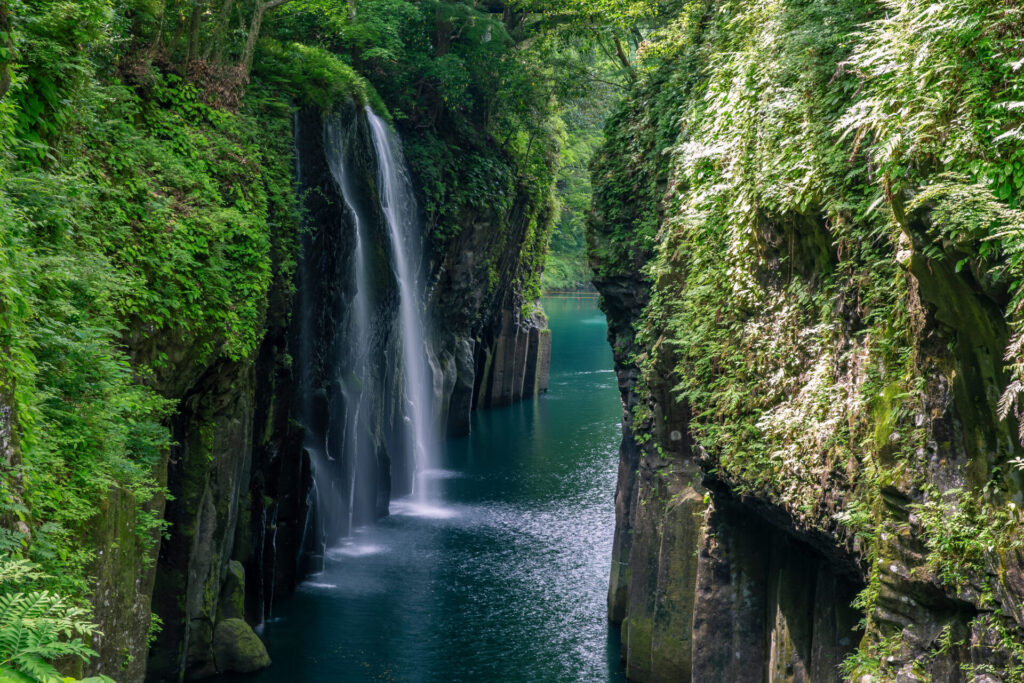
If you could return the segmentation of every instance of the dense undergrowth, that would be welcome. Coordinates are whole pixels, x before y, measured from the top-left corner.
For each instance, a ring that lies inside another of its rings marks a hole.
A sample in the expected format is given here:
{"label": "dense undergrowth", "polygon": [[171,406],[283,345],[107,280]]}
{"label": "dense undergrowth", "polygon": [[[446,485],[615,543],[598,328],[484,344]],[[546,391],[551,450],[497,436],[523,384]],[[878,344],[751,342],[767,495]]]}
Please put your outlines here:
{"label": "dense undergrowth", "polygon": [[[1020,116],[1022,7],[1015,3],[975,0],[940,2],[775,0],[768,2],[689,2],[673,25],[649,37],[640,53],[640,77],[612,122],[595,167],[594,261],[598,278],[631,277],[642,266],[653,297],[638,325],[640,384],[672,378],[673,399],[690,407],[706,470],[740,493],[769,500],[789,513],[799,527],[827,531],[863,559],[869,585],[856,605],[865,613],[866,639],[845,670],[855,680],[866,674],[894,679],[887,656],[900,647],[899,632],[875,620],[881,564],[894,561],[894,539],[911,532],[924,541],[926,560],[913,576],[975,601],[985,627],[1002,634],[1008,680],[1021,680],[1022,651],[992,592],[1001,560],[1021,547],[1019,448],[1013,424],[1020,381],[1020,326],[1022,217],[1017,209],[1024,181]],[[882,494],[906,497],[896,514]],[[643,401],[633,417],[643,425],[651,406]],[[945,479],[930,464],[953,462]]]}
{"label": "dense undergrowth", "polygon": [[[37,601],[39,613],[0,608],[0,673],[46,679],[54,672],[34,665],[65,654],[87,659],[92,571],[103,550],[93,540],[106,502],[118,490],[134,501],[140,547],[147,556],[165,531],[158,502],[170,440],[168,422],[191,383],[215,362],[251,362],[263,338],[269,292],[290,292],[301,220],[292,177],[292,117],[297,107],[331,108],[353,99],[392,119],[405,135],[435,253],[441,253],[474,219],[497,215],[496,229],[509,230],[514,207],[527,227],[516,262],[524,302],[536,298],[555,209],[553,188],[564,127],[557,102],[574,87],[523,42],[522,22],[459,2],[366,0],[356,4],[299,0],[286,3],[158,0],[0,1],[0,354],[0,520],[0,601]],[[38,652],[5,635],[35,618]]]}
{"label": "dense undergrowth", "polygon": [[[103,550],[87,540],[112,489],[126,492],[139,508],[136,532],[145,547],[159,541],[162,519],[147,504],[161,493],[160,471],[170,440],[166,422],[179,396],[175,375],[194,373],[217,358],[250,358],[261,340],[267,292],[273,277],[288,281],[296,213],[288,158],[291,104],[281,95],[254,86],[234,112],[210,105],[205,93],[172,70],[127,68],[126,29],[108,3],[40,3],[11,6],[13,81],[4,101],[2,210],[3,290],[4,407],[11,434],[4,453],[2,553],[29,559],[45,571],[28,574],[42,590],[70,596],[65,604],[81,604],[91,593],[91,567]],[[29,675],[44,678],[39,670],[27,670],[22,644],[4,642],[5,667],[14,664]],[[45,634],[49,638],[90,635],[85,627]],[[51,645],[36,655],[90,654],[84,646],[63,653]],[[79,624],[87,613],[68,607]]]}

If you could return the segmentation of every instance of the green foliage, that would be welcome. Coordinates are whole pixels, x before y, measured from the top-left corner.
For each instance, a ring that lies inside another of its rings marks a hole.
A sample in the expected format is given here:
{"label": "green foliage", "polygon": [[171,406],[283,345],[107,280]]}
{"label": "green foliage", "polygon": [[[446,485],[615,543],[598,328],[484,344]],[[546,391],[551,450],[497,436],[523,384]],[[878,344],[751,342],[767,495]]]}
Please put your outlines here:
{"label": "green foliage", "polygon": [[671,160],[664,152],[676,143],[680,135],[679,122],[693,103],[692,92],[698,85],[697,76],[705,64],[696,38],[704,8],[691,2],[672,26],[661,33],[657,49],[648,49],[641,60],[639,78],[618,110],[611,115],[605,125],[605,143],[594,158],[591,172],[594,183],[593,221],[595,242],[591,247],[590,262],[598,278],[623,273],[637,277],[640,265],[651,257],[661,220],[661,202]]}
{"label": "green foliage", "polygon": [[985,504],[984,498],[956,489],[940,492],[933,487],[925,487],[923,503],[913,505],[912,509],[924,529],[928,551],[927,563],[942,583],[955,589],[965,585],[985,571],[985,555],[997,552],[1009,552],[1024,545],[1019,533],[1021,520],[1014,503],[996,508]]}
{"label": "green foliage", "polygon": [[567,138],[560,155],[561,165],[557,181],[557,192],[560,210],[552,234],[543,280],[545,289],[553,291],[575,290],[587,287],[592,277],[587,257],[586,231],[587,219],[592,201],[592,189],[589,170],[589,165],[603,138],[601,128],[604,118],[587,111],[597,103],[584,100],[569,103],[566,110]]}
{"label": "green foliage", "polygon": [[[512,239],[513,217],[528,229],[530,244],[518,265],[519,288],[536,292],[553,214],[550,195],[562,127],[554,96],[561,82],[535,49],[516,44],[504,16],[467,2],[387,0],[359,0],[353,13],[343,4],[313,0],[298,0],[283,7],[268,34],[279,41],[309,41],[366,76],[381,99],[368,102],[379,111],[383,101],[403,135],[406,154],[421,191],[423,209],[435,253],[442,254],[466,226],[482,221],[494,226],[496,249],[485,257],[496,265],[504,252],[505,239]],[[274,67],[281,80],[294,80],[294,69]]]}
{"label": "green foliage", "polygon": [[387,116],[388,112],[376,90],[350,66],[339,57],[319,47],[293,42],[285,43],[265,38],[261,43],[255,69],[261,85],[277,87],[288,93],[300,104],[317,106],[323,110],[329,110],[350,98],[355,98],[359,104],[372,106],[379,114]]}
{"label": "green foliage", "polygon": [[[30,586],[47,578],[32,563],[2,555],[0,559],[0,680],[22,683],[60,683],[67,680],[48,662],[62,657],[74,657],[84,661],[96,654],[85,644],[96,632],[96,626],[88,621],[86,610],[71,604],[64,598],[45,590],[32,590]],[[106,683],[112,679],[101,677],[87,680]]]}
{"label": "green foliage", "polygon": [[[264,179],[277,177],[289,195],[290,171],[286,157],[267,165],[261,159],[259,129],[254,119],[213,109],[203,102],[197,90],[174,75],[154,74],[147,98],[121,86],[90,84],[91,96],[98,103],[90,129],[57,145],[65,161],[51,170],[27,167],[9,174],[5,185],[2,233],[19,260],[7,284],[23,298],[9,313],[7,346],[13,359],[16,410],[22,431],[21,466],[6,483],[17,490],[6,511],[31,523],[31,555],[53,571],[59,581],[78,593],[87,590],[85,569],[94,559],[92,548],[79,542],[111,488],[126,490],[142,507],[159,489],[154,476],[170,443],[165,421],[175,403],[158,395],[161,390],[173,395],[173,375],[190,367],[172,366],[167,353],[187,351],[186,362],[200,367],[220,356],[237,359],[249,357],[262,337],[264,308],[271,277],[270,211],[288,212],[280,194],[269,198]],[[141,513],[136,533],[147,543],[162,521]],[[124,341],[129,338],[138,355],[133,365]],[[288,129],[288,109],[279,112]]]}
{"label": "green foliage", "polygon": [[91,76],[93,54],[82,46],[95,47],[113,18],[110,3],[105,0],[86,0],[75,2],[47,2],[39,0],[26,0],[23,4],[15,5],[12,10],[15,65],[18,76],[9,94],[16,112],[15,132],[18,143],[16,151],[24,160],[39,164],[51,156],[53,142],[87,117],[89,93],[83,86]]}
{"label": "green foliage", "polygon": [[[134,86],[124,85],[112,71],[129,43],[128,26],[108,4],[25,2],[14,7],[15,44],[20,56],[11,92],[0,104],[2,159],[0,163],[0,354],[0,413],[15,438],[0,473],[0,552],[24,554],[46,571],[11,573],[4,612],[13,619],[45,606],[45,619],[71,614],[86,630],[87,619],[78,602],[93,589],[90,573],[100,557],[92,542],[98,514],[116,491],[134,506],[134,540],[146,555],[165,523],[149,510],[170,443],[167,421],[184,388],[176,384],[219,359],[249,359],[263,337],[266,302],[272,278],[287,292],[294,260],[297,213],[291,173],[291,107],[281,94],[255,85],[237,113],[214,108],[201,88],[170,71],[133,65]],[[69,654],[92,655],[88,649],[62,651],[44,638],[49,631],[37,635],[16,665],[40,680],[53,678],[44,660]],[[63,636],[88,636],[91,631],[54,624]]]}
{"label": "green foliage", "polygon": [[837,129],[869,146],[868,155],[880,168],[893,191],[911,186],[931,173],[957,169],[968,170],[973,179],[987,183],[999,199],[1016,205],[1024,180],[1020,165],[1024,153],[1018,114],[1021,96],[1020,63],[1013,57],[1019,44],[1018,27],[1022,9],[998,0],[907,2],[887,0],[885,16],[867,25],[845,66],[859,76],[867,90],[838,122]]}
{"label": "green foliage", "polygon": [[[639,278],[650,283],[651,299],[636,328],[641,399],[684,402],[693,416],[691,427],[718,476],[740,493],[759,496],[787,510],[800,526],[854,534],[870,568],[892,551],[883,539],[903,528],[880,501],[887,486],[924,499],[912,507],[928,550],[927,568],[954,593],[993,570],[992,557],[1018,547],[1016,514],[1006,503],[1017,486],[1006,466],[1019,449],[1003,437],[978,445],[973,420],[995,424],[1000,383],[1013,374],[998,410],[1002,417],[1018,416],[1021,387],[1021,215],[1019,211],[1019,7],[1003,2],[774,1],[688,4],[676,21],[652,35],[639,51],[638,80],[608,124],[607,141],[595,160],[591,259],[598,278]],[[952,385],[965,405],[963,449],[972,457],[963,491],[922,493],[930,483],[927,460],[950,443],[936,445],[929,410]],[[1007,368],[982,369],[984,387],[948,369],[983,347],[1004,345],[1003,321],[990,313],[992,301],[1009,302],[1005,318],[1015,333],[1007,350]],[[874,675],[900,642],[867,618],[868,640],[846,670]],[[970,295],[943,302],[929,285],[940,277],[953,281]],[[878,593],[874,571],[858,605],[870,618]],[[652,413],[643,403],[633,413],[640,424]],[[668,379],[671,394],[653,394]],[[836,495],[821,496],[824,481]]]}

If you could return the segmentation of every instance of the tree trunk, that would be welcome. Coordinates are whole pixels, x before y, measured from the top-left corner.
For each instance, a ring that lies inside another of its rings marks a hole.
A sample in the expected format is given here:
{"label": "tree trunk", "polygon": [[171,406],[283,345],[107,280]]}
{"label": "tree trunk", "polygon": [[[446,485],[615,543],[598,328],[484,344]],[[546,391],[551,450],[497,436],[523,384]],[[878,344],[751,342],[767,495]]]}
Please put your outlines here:
{"label": "tree trunk", "polygon": [[633,74],[633,67],[628,54],[620,39],[616,36],[614,40],[617,56],[624,69],[631,78]]}
{"label": "tree trunk", "polygon": [[247,79],[251,69],[256,44],[262,24],[265,13],[270,10],[287,3],[291,0],[271,0],[264,2],[257,0],[243,53],[241,62],[244,69],[245,78]]}
{"label": "tree trunk", "polygon": [[188,66],[197,56],[198,47],[199,31],[202,19],[202,0],[193,0],[193,7],[189,22],[188,39],[185,62],[187,71]]}
{"label": "tree trunk", "polygon": [[180,42],[184,33],[185,26],[187,22],[183,20],[181,15],[175,6],[175,11],[173,11],[173,15],[175,18],[175,26],[173,36],[168,44],[169,53],[173,55],[174,51],[180,47]]}
{"label": "tree trunk", "polygon": [[449,22],[442,18],[441,9],[435,10],[435,41],[434,39],[435,58],[443,57],[449,52],[451,43],[451,32],[452,28]]}
{"label": "tree trunk", "polygon": [[223,34],[226,32],[234,2],[234,0],[224,0],[212,34],[208,44],[204,53],[204,59],[209,59],[213,57],[214,61],[219,63],[223,60],[224,46],[226,38]]}
{"label": "tree trunk", "polygon": [[14,49],[13,38],[11,34],[11,29],[10,12],[7,0],[0,0],[0,33],[2,33],[2,39],[0,43],[4,53],[0,62],[0,100],[5,96],[10,87],[11,83],[10,65],[14,57],[13,53]]}
{"label": "tree trunk", "polygon": [[159,19],[157,23],[155,39],[148,46],[146,56],[147,60],[152,60],[153,56],[159,52],[162,47],[165,23],[167,12],[166,0],[162,1],[160,7]]}

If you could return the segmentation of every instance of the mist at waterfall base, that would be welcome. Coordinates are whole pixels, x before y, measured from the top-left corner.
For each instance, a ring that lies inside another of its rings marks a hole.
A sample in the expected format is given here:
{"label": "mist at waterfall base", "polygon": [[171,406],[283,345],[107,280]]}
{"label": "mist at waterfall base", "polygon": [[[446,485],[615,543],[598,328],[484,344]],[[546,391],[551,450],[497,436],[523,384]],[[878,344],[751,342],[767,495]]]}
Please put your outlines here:
{"label": "mist at waterfall base", "polygon": [[328,551],[324,570],[308,579],[293,597],[276,605],[264,633],[274,664],[248,680],[264,683],[319,681],[597,682],[623,680],[618,665],[618,637],[606,622],[605,604],[613,529],[620,407],[604,319],[592,300],[550,299],[544,301],[554,340],[549,394],[528,402],[474,414],[471,437],[448,441],[440,454],[434,481],[444,512],[427,516],[398,500],[392,504],[392,515]]}

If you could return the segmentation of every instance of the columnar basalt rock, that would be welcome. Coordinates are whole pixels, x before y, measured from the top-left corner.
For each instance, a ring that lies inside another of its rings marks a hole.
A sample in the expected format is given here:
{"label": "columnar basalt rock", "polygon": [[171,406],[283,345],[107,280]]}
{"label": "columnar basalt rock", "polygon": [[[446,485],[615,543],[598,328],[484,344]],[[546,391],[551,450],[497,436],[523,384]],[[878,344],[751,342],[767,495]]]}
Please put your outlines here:
{"label": "columnar basalt rock", "polygon": [[490,346],[485,346],[479,366],[479,395],[475,405],[479,408],[493,408],[509,405],[547,391],[550,368],[551,339],[550,330],[542,329],[546,322],[541,315],[522,322],[518,312],[505,309],[502,313],[500,327]]}
{"label": "columnar basalt rock", "polygon": [[553,341],[552,334],[550,329],[542,329],[538,331],[538,338],[536,368],[536,373],[534,381],[533,390],[529,392],[524,392],[526,398],[530,398],[533,395],[547,392],[549,387],[552,347]]}

